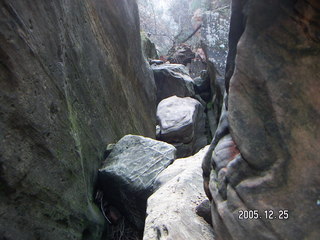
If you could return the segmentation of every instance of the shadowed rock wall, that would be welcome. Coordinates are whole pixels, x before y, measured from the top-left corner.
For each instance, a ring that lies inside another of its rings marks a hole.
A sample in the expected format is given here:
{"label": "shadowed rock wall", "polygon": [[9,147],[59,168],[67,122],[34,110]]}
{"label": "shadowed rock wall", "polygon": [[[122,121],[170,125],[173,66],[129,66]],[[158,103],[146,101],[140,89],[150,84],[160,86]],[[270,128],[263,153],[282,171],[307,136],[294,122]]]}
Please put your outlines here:
{"label": "shadowed rock wall", "polygon": [[5,1],[1,3],[0,14],[1,19],[0,32],[0,142],[0,236],[5,239],[97,239],[101,234],[104,221],[99,212],[92,203],[92,188],[106,143],[117,141],[124,135],[129,133],[155,137],[155,87],[152,73],[146,66],[141,53],[138,13],[135,1],[77,1],[73,0],[59,1]]}
{"label": "shadowed rock wall", "polygon": [[[236,50],[232,50],[235,55],[235,69],[229,84],[228,109],[229,130],[235,145],[221,152],[217,144],[218,140],[214,140],[216,155],[211,160],[211,167],[203,163],[206,190],[212,201],[213,225],[218,239],[320,239],[320,220],[319,209],[320,177],[319,152],[320,144],[320,105],[318,93],[320,88],[319,76],[320,70],[320,4],[317,0],[304,1],[300,0],[294,1],[285,0],[269,1],[247,0],[249,1],[234,0],[232,13],[237,22],[231,20],[231,43],[240,38]],[[246,210],[259,210],[261,218],[254,220],[239,219],[239,209]],[[273,210],[275,219],[271,220],[266,218],[264,210]],[[280,210],[288,210],[289,219],[278,220],[282,217]],[[245,23],[244,32],[241,36],[241,27]],[[209,181],[208,169],[211,169]],[[237,154],[232,157],[232,151]],[[227,60],[232,61],[231,55]],[[223,149],[223,142],[219,147]]]}

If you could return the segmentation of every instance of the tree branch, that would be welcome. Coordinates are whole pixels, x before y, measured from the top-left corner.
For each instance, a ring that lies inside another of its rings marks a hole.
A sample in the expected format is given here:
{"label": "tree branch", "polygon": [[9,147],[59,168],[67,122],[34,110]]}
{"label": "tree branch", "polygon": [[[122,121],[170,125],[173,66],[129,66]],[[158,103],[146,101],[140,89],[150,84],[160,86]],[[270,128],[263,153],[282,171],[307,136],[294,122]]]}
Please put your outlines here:
{"label": "tree branch", "polygon": [[182,43],[186,42],[188,40],[197,33],[197,32],[202,26],[202,24],[200,24],[187,38],[180,42]]}

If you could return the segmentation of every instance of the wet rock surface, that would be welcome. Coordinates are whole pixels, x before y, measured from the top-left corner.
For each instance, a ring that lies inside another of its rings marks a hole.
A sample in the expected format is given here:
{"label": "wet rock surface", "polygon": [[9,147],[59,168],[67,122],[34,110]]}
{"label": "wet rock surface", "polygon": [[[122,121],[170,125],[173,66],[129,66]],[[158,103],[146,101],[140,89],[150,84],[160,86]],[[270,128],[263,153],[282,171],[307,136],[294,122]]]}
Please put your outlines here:
{"label": "wet rock surface", "polygon": [[212,228],[203,218],[196,214],[196,209],[206,198],[202,185],[202,180],[201,161],[206,149],[205,147],[195,155],[188,158],[178,159],[157,177],[156,182],[160,187],[155,193],[150,196],[148,200],[147,213],[143,239],[145,240],[162,239],[160,240],[171,239],[181,240],[190,239],[206,239],[215,240]]}
{"label": "wet rock surface", "polygon": [[172,145],[162,142],[140,136],[131,135],[127,135],[120,140],[114,147],[112,151],[105,161],[102,167],[99,171],[98,179],[100,188],[103,192],[104,200],[116,208],[139,230],[143,230],[147,198],[152,194],[155,189],[154,183],[157,176],[176,159],[176,149]]}
{"label": "wet rock surface", "polygon": [[99,239],[103,230],[104,221],[102,215],[92,201],[93,186],[106,144],[116,141],[126,134],[132,133],[155,137],[155,86],[152,73],[147,67],[141,53],[138,12],[135,1],[92,1],[88,2],[69,0],[64,1],[1,1],[0,6],[1,21],[0,26],[0,103],[0,157],[0,238],[9,240],[24,239]]}
{"label": "wet rock surface", "polygon": [[205,117],[204,109],[200,102],[190,97],[182,98],[176,96],[172,96],[161,101],[157,108],[157,117],[160,128],[157,138],[163,141],[173,144],[177,149],[177,156],[180,157],[190,156],[191,154],[195,153],[208,143],[205,133]]}

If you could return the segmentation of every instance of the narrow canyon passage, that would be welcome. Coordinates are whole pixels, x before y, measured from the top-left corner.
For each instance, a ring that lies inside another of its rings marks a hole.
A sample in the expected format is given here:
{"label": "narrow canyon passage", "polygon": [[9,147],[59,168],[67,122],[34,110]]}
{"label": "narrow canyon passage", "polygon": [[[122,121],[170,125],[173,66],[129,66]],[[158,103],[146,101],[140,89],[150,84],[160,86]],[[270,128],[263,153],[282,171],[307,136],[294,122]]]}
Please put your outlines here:
{"label": "narrow canyon passage", "polygon": [[142,0],[40,1],[2,0],[0,7],[0,239],[7,240],[69,239],[80,240],[248,240],[265,239],[320,240],[320,161],[318,151],[320,147],[320,103],[318,93],[320,89],[320,3],[316,0]]}

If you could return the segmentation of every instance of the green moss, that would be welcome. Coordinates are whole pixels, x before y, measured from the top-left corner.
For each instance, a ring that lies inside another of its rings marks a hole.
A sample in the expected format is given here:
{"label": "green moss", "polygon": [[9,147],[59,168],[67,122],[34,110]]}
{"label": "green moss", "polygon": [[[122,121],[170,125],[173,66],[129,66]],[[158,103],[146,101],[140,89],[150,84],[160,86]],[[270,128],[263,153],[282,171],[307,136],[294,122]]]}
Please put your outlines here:
{"label": "green moss", "polygon": [[147,37],[146,33],[142,31],[140,34],[141,34],[141,43],[144,57],[150,59],[158,59],[159,57],[157,53],[156,47],[154,43]]}
{"label": "green moss", "polygon": [[207,103],[207,109],[213,109],[213,102],[211,101]]}

